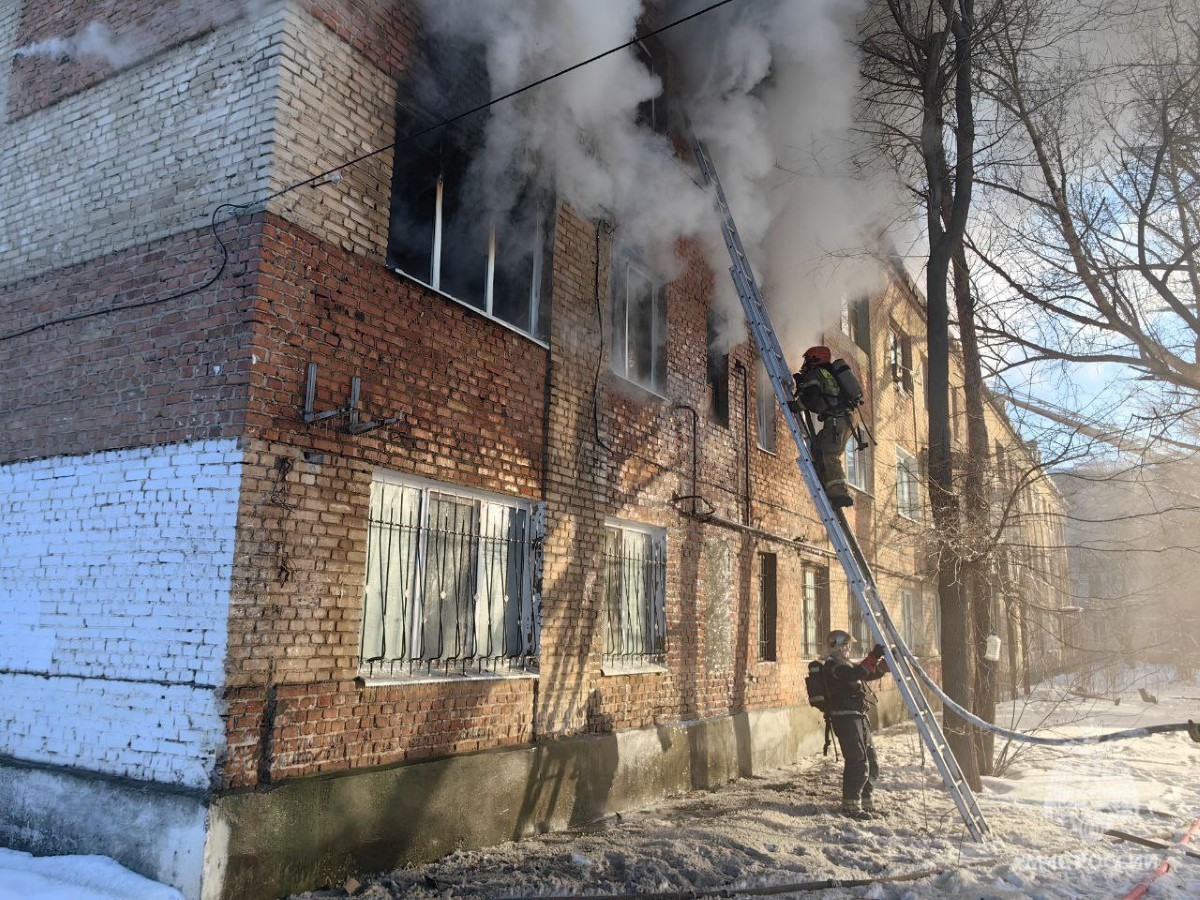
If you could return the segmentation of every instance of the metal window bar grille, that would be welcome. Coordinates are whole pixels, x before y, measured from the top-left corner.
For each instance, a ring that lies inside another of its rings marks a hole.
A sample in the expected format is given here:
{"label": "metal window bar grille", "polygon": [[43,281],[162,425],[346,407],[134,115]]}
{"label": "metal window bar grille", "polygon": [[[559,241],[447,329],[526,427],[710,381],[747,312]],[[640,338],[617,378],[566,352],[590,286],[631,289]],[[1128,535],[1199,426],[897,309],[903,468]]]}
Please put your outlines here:
{"label": "metal window bar grille", "polygon": [[606,607],[604,662],[618,665],[665,664],[665,541],[651,534],[609,527],[606,531],[604,563]]}
{"label": "metal window bar grille", "polygon": [[374,486],[369,524],[367,573],[361,653],[363,674],[375,677],[466,674],[525,670],[536,666],[538,616],[533,588],[530,515],[528,509],[432,490],[377,482]]}
{"label": "metal window bar grille", "polygon": [[806,656],[820,656],[822,651],[818,607],[819,600],[818,587],[818,574],[816,570],[806,568],[803,573],[804,652]]}

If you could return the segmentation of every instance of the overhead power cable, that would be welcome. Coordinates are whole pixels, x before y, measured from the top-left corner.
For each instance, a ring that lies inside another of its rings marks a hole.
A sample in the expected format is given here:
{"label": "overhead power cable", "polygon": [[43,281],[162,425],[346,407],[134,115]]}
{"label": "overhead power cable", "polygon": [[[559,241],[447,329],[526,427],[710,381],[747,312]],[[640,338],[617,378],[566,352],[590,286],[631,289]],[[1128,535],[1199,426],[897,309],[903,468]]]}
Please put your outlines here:
{"label": "overhead power cable", "polygon": [[276,191],[261,199],[242,204],[222,203],[212,213],[210,228],[220,248],[221,260],[216,272],[202,284],[169,296],[61,317],[1,335],[0,341],[11,340],[52,326],[117,312],[142,308],[181,299],[206,289],[219,279],[228,263],[228,249],[217,232],[217,216],[224,209],[234,210],[230,219],[235,219],[248,210],[270,202],[303,187],[325,182],[344,170],[397,147],[411,142],[582,68],[731,3],[736,0],[718,0],[695,12],[681,17],[609,49],[419,130],[373,150]]}

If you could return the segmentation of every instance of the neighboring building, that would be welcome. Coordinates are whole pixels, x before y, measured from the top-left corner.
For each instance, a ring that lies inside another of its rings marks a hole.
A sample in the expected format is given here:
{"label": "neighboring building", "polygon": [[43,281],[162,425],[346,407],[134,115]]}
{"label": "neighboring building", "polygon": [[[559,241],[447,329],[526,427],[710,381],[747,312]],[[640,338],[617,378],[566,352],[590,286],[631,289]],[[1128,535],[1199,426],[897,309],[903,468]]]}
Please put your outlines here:
{"label": "neighboring building", "polygon": [[[795,466],[787,435],[749,345],[708,352],[714,276],[689,244],[683,274],[668,285],[639,259],[615,255],[604,231],[551,198],[528,195],[510,229],[476,245],[441,233],[453,204],[452,153],[436,169],[383,151],[315,185],[273,196],[333,164],[391,144],[418,28],[409,8],[341,0],[191,5],[129,1],[104,5],[12,3],[0,15],[1,174],[0,393],[0,843],[41,852],[103,852],[194,897],[271,897],[379,869],[593,819],[668,794],[783,765],[820,747],[822,724],[803,696],[804,662],[821,652],[828,628],[850,625],[869,643]],[[937,622],[924,484],[923,308],[918,294],[899,276],[879,299],[855,304],[831,344],[861,369],[875,445],[848,458],[857,501],[850,518],[896,617],[917,649],[936,656]],[[142,39],[124,58],[12,52],[85,30],[101,14],[112,37],[134,27]],[[273,198],[211,229],[218,203]],[[902,716],[894,691],[883,690],[882,719]]]}
{"label": "neighboring building", "polygon": [[1075,654],[1097,674],[1133,663],[1173,664],[1183,672],[1194,671],[1196,654],[1200,647],[1200,621],[1196,601],[1197,566],[1193,543],[1188,542],[1198,527],[1195,459],[1169,458],[1150,450],[1141,458],[1115,454],[1108,460],[1080,466],[1055,476],[1070,511],[1066,539],[1070,547],[1072,604],[1076,611],[1069,619],[1068,639]]}

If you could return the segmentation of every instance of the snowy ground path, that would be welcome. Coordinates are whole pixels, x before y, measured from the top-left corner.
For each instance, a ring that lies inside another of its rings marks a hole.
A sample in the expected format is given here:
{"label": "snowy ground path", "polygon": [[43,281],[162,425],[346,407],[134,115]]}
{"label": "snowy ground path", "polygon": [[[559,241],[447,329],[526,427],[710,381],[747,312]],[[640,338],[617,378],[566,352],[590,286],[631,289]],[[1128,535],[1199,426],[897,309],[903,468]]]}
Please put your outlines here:
{"label": "snowy ground path", "polygon": [[[1152,883],[1146,898],[1200,898],[1200,859],[1114,841],[1103,834],[1110,829],[1165,841],[1177,841],[1200,814],[1200,746],[1181,733],[1071,748],[1022,747],[1004,777],[988,778],[979,801],[995,835],[985,846],[971,843],[933,768],[923,765],[915,728],[904,724],[876,735],[883,772],[877,795],[887,816],[867,823],[846,819],[832,811],[840,794],[840,764],[819,755],[763,778],[745,779],[717,790],[690,793],[580,832],[552,834],[478,851],[458,852],[429,865],[363,879],[354,894],[363,900],[639,895],[725,891],[728,896],[770,892],[772,896],[914,900],[929,898],[977,898],[988,900],[1122,897],[1170,856],[1171,870]],[[1000,720],[1026,729],[1051,727],[1062,736],[1200,719],[1200,682],[1178,683],[1169,673],[1144,670],[1112,674],[1108,684],[1061,679],[1036,690],[1032,702],[998,710]],[[104,857],[35,857],[0,848],[0,900],[179,900],[179,892],[139,877]],[[783,886],[828,880],[878,879],[932,871],[921,879],[800,892]],[[343,889],[298,894],[293,900],[328,900],[347,896]],[[1087,700],[1069,692],[1072,686],[1111,697]],[[1147,688],[1159,702],[1143,701],[1138,688]]]}
{"label": "snowy ground path", "polygon": [[[932,765],[922,766],[919,740],[911,723],[876,735],[883,770],[877,796],[887,815],[868,823],[847,819],[832,811],[840,795],[840,762],[818,756],[764,778],[745,779],[714,791],[694,792],[580,832],[552,834],[483,850],[457,852],[434,863],[368,879],[356,895],[367,900],[398,898],[590,896],[774,888],[807,882],[889,877],[938,870],[921,880],[771,894],[831,898],[1089,898],[1122,896],[1160,863],[1165,853],[1105,837],[1106,829],[1162,840],[1177,841],[1200,812],[1200,746],[1183,734],[1158,735],[1133,741],[1068,748],[1023,747],[1005,778],[988,778],[980,803],[995,836],[985,846],[971,843]],[[1200,702],[1176,699],[1177,695],[1200,696],[1194,684],[1184,689],[1151,672],[1142,674],[1118,704],[1066,694],[1066,682],[1046,686],[1018,711],[1021,727],[1055,725],[1054,734],[1075,735],[1200,718]],[[1200,898],[1200,861],[1175,852],[1171,871],[1154,882],[1148,898]],[[341,889],[300,894],[295,900],[326,900],[347,895]],[[1159,695],[1159,704],[1144,703],[1135,687],[1148,687]]]}

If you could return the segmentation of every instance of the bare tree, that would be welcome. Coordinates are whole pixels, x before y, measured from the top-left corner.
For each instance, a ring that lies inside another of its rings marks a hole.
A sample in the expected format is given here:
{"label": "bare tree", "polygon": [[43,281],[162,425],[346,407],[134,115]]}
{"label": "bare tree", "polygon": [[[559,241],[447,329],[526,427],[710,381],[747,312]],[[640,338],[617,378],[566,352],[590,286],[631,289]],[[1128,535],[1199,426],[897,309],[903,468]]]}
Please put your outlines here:
{"label": "bare tree", "polygon": [[1101,5],[1028,2],[998,38],[979,83],[1007,129],[981,181],[991,215],[972,237],[973,251],[995,277],[981,332],[1010,368],[1046,362],[1118,364],[1143,379],[1138,388],[1151,391],[1166,428],[1182,417],[1194,420],[1200,386],[1200,173],[1200,8],[1170,0],[1150,10],[1144,2],[1105,2]]}
{"label": "bare tree", "polygon": [[[938,557],[938,590],[942,621],[943,677],[947,692],[962,706],[972,707],[972,687],[969,597],[961,588],[962,555],[956,550],[961,529],[959,506],[953,488],[950,427],[949,382],[950,324],[948,286],[952,262],[960,257],[974,187],[975,133],[974,57],[986,28],[977,20],[974,0],[878,0],[870,4],[860,29],[866,129],[883,155],[907,176],[922,201],[929,253],[925,284],[927,310],[928,371],[929,485],[934,527],[943,538]],[[968,781],[978,790],[980,774],[968,725],[948,712],[944,716],[948,739]]]}

